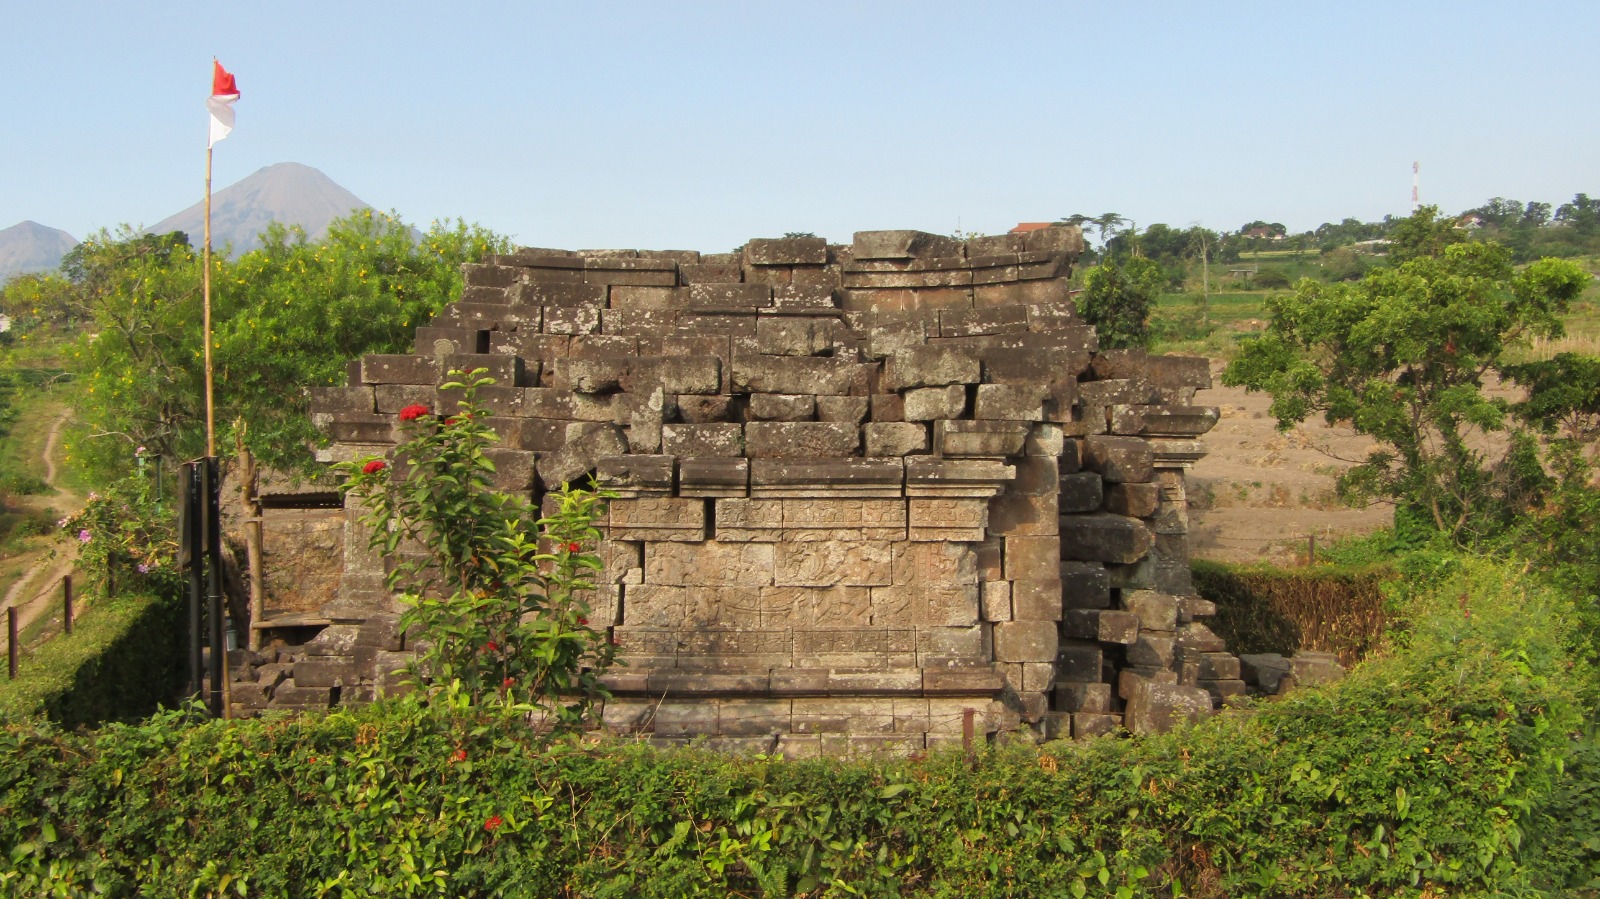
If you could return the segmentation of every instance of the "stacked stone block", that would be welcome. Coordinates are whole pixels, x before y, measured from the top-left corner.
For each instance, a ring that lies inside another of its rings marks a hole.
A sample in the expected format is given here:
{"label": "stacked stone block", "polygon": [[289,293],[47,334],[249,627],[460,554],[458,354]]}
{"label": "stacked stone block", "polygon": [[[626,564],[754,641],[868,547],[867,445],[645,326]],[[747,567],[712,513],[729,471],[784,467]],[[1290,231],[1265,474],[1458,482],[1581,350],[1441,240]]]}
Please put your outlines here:
{"label": "stacked stone block", "polygon": [[[1189,586],[1183,477],[1217,411],[1192,405],[1195,390],[1210,383],[1206,360],[1099,350],[1094,332],[1077,317],[1066,281],[1082,243],[1075,228],[961,241],[916,231],[860,232],[848,246],[807,237],[753,240],[737,253],[521,250],[467,268],[463,297],[418,331],[413,354],[364,357],[346,387],[320,391],[313,412],[334,443],[330,459],[383,454],[396,442],[396,411],[417,402],[451,413],[455,397],[440,388],[448,370],[486,368],[497,384],[478,393],[502,442],[495,455],[501,487],[535,497],[592,473],[618,493],[605,522],[604,573],[590,619],[609,627],[627,665],[610,674],[606,725],[670,741],[706,736],[721,745],[811,754],[851,747],[918,749],[961,738],[966,717],[982,733],[1028,725],[1054,735],[1157,729],[1207,711],[1241,684],[1237,662],[1200,620],[1213,611]],[[379,568],[352,524],[339,620],[393,611]]]}

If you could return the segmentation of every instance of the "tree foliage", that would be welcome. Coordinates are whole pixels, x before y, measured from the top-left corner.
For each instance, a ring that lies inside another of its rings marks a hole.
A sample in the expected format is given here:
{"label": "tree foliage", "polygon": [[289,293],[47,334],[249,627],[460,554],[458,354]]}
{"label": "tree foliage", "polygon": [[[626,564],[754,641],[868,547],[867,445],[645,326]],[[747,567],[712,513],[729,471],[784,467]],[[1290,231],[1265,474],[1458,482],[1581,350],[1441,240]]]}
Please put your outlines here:
{"label": "tree foliage", "polygon": [[1110,260],[1089,270],[1085,278],[1085,287],[1077,302],[1080,314],[1097,329],[1100,345],[1104,348],[1145,347],[1149,341],[1148,320],[1152,306],[1167,282],[1167,278],[1160,265],[1150,259],[1135,256],[1117,260]]}
{"label": "tree foliage", "polygon": [[[1358,284],[1322,284],[1303,280],[1294,294],[1267,299],[1270,322],[1266,332],[1246,341],[1223,381],[1272,394],[1271,412],[1285,429],[1315,413],[1374,438],[1380,447],[1341,478],[1339,488],[1348,499],[1393,501],[1440,532],[1461,539],[1492,532],[1532,500],[1545,478],[1533,436],[1510,419],[1508,401],[1484,394],[1484,378],[1507,367],[1508,351],[1529,337],[1561,334],[1561,316],[1589,279],[1578,265],[1547,259],[1516,272],[1507,249],[1491,243],[1455,243],[1432,209],[1424,208],[1400,229],[1408,261],[1371,271]],[[1497,444],[1480,438],[1496,432],[1504,436]]]}
{"label": "tree foliage", "polygon": [[[264,234],[262,247],[235,260],[212,257],[213,352],[219,453],[232,448],[235,422],[245,425],[249,448],[266,465],[295,468],[311,461],[306,446],[317,437],[306,414],[310,387],[342,382],[347,361],[365,353],[406,351],[414,330],[461,292],[460,266],[506,246],[505,239],[465,223],[437,223],[421,235],[394,216],[364,210],[331,224],[326,238],[313,242],[299,229],[274,225]],[[76,405],[94,438],[76,448],[81,459],[105,475],[125,470],[137,445],[168,459],[203,455],[205,419],[201,257],[183,234],[137,235],[125,230],[92,236],[70,254],[51,293],[84,331],[72,359],[83,389]]]}

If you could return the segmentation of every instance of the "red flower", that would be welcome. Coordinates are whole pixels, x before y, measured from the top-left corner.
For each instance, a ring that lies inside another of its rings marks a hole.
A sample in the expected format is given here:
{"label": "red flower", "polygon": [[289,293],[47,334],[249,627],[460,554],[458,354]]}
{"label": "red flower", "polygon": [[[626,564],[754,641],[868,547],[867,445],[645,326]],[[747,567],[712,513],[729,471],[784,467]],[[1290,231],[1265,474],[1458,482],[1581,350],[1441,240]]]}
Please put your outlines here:
{"label": "red flower", "polygon": [[569,553],[577,553],[581,551],[581,545],[576,542],[570,542],[567,547]]}
{"label": "red flower", "polygon": [[467,758],[467,751],[463,748],[458,748],[451,757],[451,763],[455,763],[465,761]]}
{"label": "red flower", "polygon": [[589,624],[589,620],[585,617],[580,617],[577,619],[577,623],[582,626],[586,626]]}
{"label": "red flower", "polygon": [[511,688],[514,684],[514,679],[510,677],[506,677],[502,684],[503,688]]}
{"label": "red flower", "polygon": [[486,820],[484,824],[484,829],[491,832],[499,828],[503,823],[503,819],[498,815],[493,815]]}
{"label": "red flower", "polygon": [[367,462],[362,469],[363,473],[368,474],[373,474],[386,468],[387,464],[382,460],[374,459]]}
{"label": "red flower", "polygon": [[424,416],[430,414],[430,410],[427,406],[419,404],[405,406],[399,413],[399,419],[402,421],[411,421]]}
{"label": "red flower", "polygon": [[496,642],[491,640],[485,644],[484,651],[489,652],[494,652],[499,648]]}

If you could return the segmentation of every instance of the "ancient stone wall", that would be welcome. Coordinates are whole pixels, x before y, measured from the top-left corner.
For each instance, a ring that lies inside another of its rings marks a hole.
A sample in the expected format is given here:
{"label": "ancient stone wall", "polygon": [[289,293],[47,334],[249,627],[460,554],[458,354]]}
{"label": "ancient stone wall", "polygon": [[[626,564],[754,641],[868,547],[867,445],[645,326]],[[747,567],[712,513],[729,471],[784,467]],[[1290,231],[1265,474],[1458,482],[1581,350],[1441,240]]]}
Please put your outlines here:
{"label": "ancient stone wall", "polygon": [[[503,444],[494,451],[501,487],[538,497],[551,487],[594,473],[619,493],[605,522],[604,573],[591,621],[610,628],[627,664],[611,673],[605,724],[668,741],[706,736],[719,744],[805,754],[863,747],[924,748],[960,738],[968,709],[980,733],[1030,725],[1053,736],[1162,728],[1243,690],[1238,661],[1199,620],[1214,611],[1189,586],[1183,470],[1204,452],[1196,439],[1216,421],[1216,410],[1192,406],[1195,389],[1210,385],[1207,360],[1098,351],[1095,333],[1076,316],[1066,281],[1082,241],[1073,227],[962,241],[919,232],[863,232],[843,246],[805,237],[752,241],[738,253],[522,250],[467,268],[464,295],[418,333],[413,355],[369,356],[352,366],[350,385],[319,392],[313,408],[339,459],[386,453],[398,436],[396,412],[413,402],[452,412],[438,386],[449,369],[487,368],[498,383],[478,393]],[[381,566],[347,509],[346,567],[317,658],[348,650],[349,667],[323,689],[357,699],[382,686],[400,648]],[[297,670],[273,672],[277,688],[305,686]]]}

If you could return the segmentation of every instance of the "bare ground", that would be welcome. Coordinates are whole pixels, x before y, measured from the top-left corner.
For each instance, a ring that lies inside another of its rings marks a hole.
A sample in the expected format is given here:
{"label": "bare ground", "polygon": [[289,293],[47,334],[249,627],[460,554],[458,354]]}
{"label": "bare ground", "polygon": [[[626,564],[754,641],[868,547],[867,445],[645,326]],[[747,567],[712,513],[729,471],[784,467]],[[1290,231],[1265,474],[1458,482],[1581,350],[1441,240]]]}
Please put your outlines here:
{"label": "bare ground", "polygon": [[[24,631],[36,620],[52,610],[52,603],[61,596],[61,579],[72,571],[77,558],[77,543],[57,540],[57,549],[44,548],[31,553],[28,570],[14,582],[0,602],[0,610],[14,606],[18,609],[18,632]],[[54,492],[40,499],[69,514],[82,507],[82,499],[56,483],[57,471],[56,456],[61,430],[70,419],[71,409],[62,412],[52,424],[42,454],[42,462],[46,481]],[[0,647],[6,647],[9,637],[7,628],[0,628]]]}
{"label": "bare ground", "polygon": [[[1322,545],[1336,537],[1370,531],[1392,523],[1392,508],[1386,505],[1352,510],[1334,497],[1334,477],[1352,463],[1366,456],[1373,442],[1344,428],[1329,428],[1317,418],[1280,433],[1268,412],[1270,397],[1220,385],[1215,387],[1198,393],[1195,404],[1219,406],[1222,419],[1204,439],[1210,453],[1195,465],[1188,480],[1191,509],[1191,549],[1195,558],[1234,562],[1303,563],[1311,535]],[[1214,362],[1214,381],[1222,365]]]}

